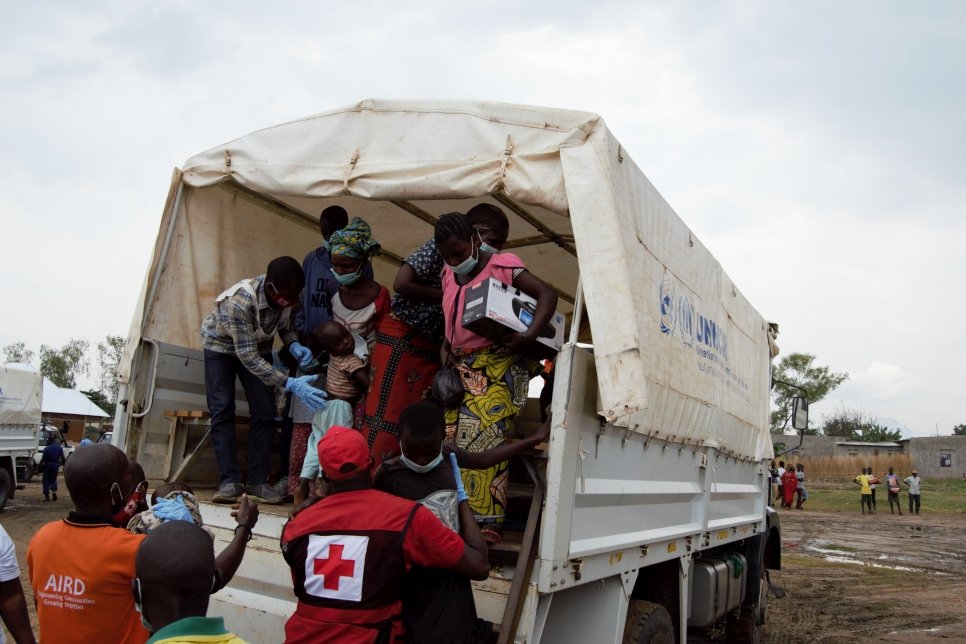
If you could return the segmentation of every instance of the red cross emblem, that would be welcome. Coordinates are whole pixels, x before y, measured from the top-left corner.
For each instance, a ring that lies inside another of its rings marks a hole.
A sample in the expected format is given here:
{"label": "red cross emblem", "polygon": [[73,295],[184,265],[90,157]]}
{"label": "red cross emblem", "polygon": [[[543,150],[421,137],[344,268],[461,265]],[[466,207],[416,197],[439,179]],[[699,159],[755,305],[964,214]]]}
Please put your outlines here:
{"label": "red cross emblem", "polygon": [[355,601],[361,601],[368,537],[359,535],[310,535],[304,564],[305,568],[305,578],[304,587],[307,593],[319,597]]}
{"label": "red cross emblem", "polygon": [[341,544],[329,544],[329,558],[318,558],[314,559],[314,574],[323,576],[323,585],[326,589],[338,591],[341,577],[354,577],[355,561],[351,559],[342,559],[345,546]]}

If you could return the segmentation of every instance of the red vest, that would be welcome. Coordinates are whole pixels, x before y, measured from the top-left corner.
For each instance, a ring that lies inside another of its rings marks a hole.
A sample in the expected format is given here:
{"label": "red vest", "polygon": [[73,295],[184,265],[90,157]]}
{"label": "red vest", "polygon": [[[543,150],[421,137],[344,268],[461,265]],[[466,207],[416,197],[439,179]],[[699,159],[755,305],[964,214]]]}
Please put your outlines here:
{"label": "red vest", "polygon": [[282,538],[282,552],[292,571],[294,588],[298,601],[296,612],[286,625],[286,642],[338,641],[343,642],[390,642],[401,609],[400,588],[406,568],[403,540],[418,506],[413,502],[373,490],[333,494],[301,513],[286,525]]}

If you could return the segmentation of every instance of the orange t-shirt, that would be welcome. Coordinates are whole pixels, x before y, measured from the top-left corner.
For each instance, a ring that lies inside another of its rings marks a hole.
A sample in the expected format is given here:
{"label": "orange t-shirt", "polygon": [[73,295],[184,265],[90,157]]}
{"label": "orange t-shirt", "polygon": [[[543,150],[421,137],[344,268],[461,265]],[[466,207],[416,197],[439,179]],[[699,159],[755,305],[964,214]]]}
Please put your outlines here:
{"label": "orange t-shirt", "polygon": [[135,576],[135,558],[139,545],[146,535],[135,535],[106,523],[86,524],[65,520],[46,524],[32,538],[27,551],[27,562],[36,602],[41,642],[110,642],[143,644],[151,636],[141,624],[140,615],[135,609],[131,583]]}

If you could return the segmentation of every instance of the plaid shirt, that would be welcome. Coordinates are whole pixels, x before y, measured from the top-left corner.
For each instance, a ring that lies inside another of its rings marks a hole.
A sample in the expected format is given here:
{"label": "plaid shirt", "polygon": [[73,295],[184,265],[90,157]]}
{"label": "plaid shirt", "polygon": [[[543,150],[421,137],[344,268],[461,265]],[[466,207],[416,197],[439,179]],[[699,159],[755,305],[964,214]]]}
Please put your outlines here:
{"label": "plaid shirt", "polygon": [[[284,386],[288,376],[285,371],[276,369],[261,356],[270,353],[276,331],[286,345],[298,339],[291,327],[290,316],[270,306],[264,291],[265,274],[249,280],[257,296],[257,302],[244,288],[239,288],[232,296],[215,303],[214,309],[203,322],[201,332],[203,349],[219,353],[235,354],[247,370],[268,385]],[[261,339],[255,338],[259,330],[263,333]]]}

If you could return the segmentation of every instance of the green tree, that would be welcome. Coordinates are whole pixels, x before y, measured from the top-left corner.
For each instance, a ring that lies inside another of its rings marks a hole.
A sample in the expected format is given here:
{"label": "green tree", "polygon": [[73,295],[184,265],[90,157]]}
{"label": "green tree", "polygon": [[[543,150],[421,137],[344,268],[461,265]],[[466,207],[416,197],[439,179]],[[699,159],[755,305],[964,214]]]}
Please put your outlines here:
{"label": "green tree", "polygon": [[5,357],[4,363],[19,363],[30,364],[35,354],[32,350],[27,350],[24,342],[18,342],[5,346],[3,350]]}
{"label": "green tree", "polygon": [[871,425],[875,420],[869,417],[861,409],[842,408],[831,416],[823,418],[824,422],[823,433],[827,436],[834,436],[838,437],[849,438],[855,433],[860,431],[865,426]]}
{"label": "green tree", "polygon": [[966,435],[966,424],[961,424],[954,426],[953,431],[953,435]]}
{"label": "green tree", "polygon": [[851,440],[867,442],[884,442],[901,440],[901,430],[892,430],[874,423],[873,424],[865,426],[850,436]]}
{"label": "green tree", "polygon": [[107,335],[105,341],[97,344],[97,357],[101,391],[112,406],[116,403],[118,392],[117,372],[122,353],[125,345],[125,337],[117,335]]}
{"label": "green tree", "polygon": [[878,424],[875,417],[859,409],[849,408],[843,408],[830,417],[826,417],[823,431],[826,436],[835,436],[863,442],[883,442],[901,440],[901,430],[891,430]]}
{"label": "green tree", "polygon": [[94,404],[106,413],[113,416],[116,405],[117,404],[109,402],[103,391],[93,390],[82,390],[81,393],[89,399]]}
{"label": "green tree", "polygon": [[[792,400],[795,396],[802,395],[801,391],[777,381],[782,381],[796,385],[805,390],[809,404],[812,405],[821,400],[849,378],[849,374],[832,372],[828,367],[815,364],[815,355],[803,353],[792,353],[783,357],[774,369],[773,378],[774,404],[775,409],[770,416],[770,428],[772,433],[783,434],[792,410]],[[817,430],[811,431],[805,433],[817,433]]]}
{"label": "green tree", "polygon": [[73,389],[76,385],[76,376],[89,373],[89,362],[86,354],[90,344],[83,340],[72,339],[60,349],[56,349],[43,344],[40,349],[40,372],[58,387]]}

